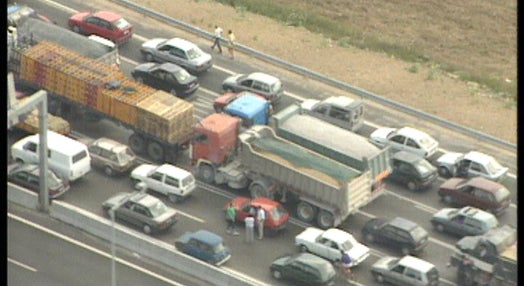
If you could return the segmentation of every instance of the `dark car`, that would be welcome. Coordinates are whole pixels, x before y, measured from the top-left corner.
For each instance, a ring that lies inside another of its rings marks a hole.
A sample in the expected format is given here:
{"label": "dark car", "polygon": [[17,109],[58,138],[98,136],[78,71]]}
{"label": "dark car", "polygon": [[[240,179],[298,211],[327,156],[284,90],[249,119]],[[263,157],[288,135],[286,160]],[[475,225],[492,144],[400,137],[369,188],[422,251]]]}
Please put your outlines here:
{"label": "dark car", "polygon": [[428,234],[426,230],[415,223],[409,220],[399,217],[391,219],[379,218],[374,218],[368,221],[364,226],[362,230],[362,234],[366,242],[371,243],[377,242],[398,249],[404,255],[420,253],[428,243]]}
{"label": "dark car", "polygon": [[160,231],[170,229],[178,220],[178,212],[174,209],[167,206],[159,199],[151,195],[141,192],[135,192],[131,193],[121,192],[102,203],[103,210],[110,216],[111,209],[115,208],[114,211],[115,219],[117,219],[141,228],[144,233],[149,234]]}
{"label": "dark car", "polygon": [[24,5],[20,5],[14,4],[8,6],[7,10],[8,18],[7,17],[8,22],[8,26],[19,25],[23,21],[28,18],[32,18],[54,24],[49,18],[38,13],[33,9]]}
{"label": "dark car", "polygon": [[199,230],[195,232],[186,232],[175,241],[175,246],[178,250],[197,258],[217,266],[221,265],[231,258],[231,248],[224,246],[222,237],[216,234],[206,230]]}
{"label": "dark car", "polygon": [[134,27],[124,18],[119,14],[109,11],[102,10],[96,12],[86,11],[80,12],[70,17],[68,21],[68,25],[74,32],[86,35],[91,35],[93,34],[110,40],[118,44],[124,43],[130,40],[133,34]]}
{"label": "dark car", "polygon": [[301,284],[298,285],[306,284],[309,285],[334,285],[335,282],[336,272],[331,262],[315,255],[308,253],[298,253],[300,254],[287,255],[280,257],[273,261],[270,267],[271,274],[274,278],[279,280],[284,279],[292,280]]}
{"label": "dark car", "polygon": [[431,223],[435,229],[440,232],[448,232],[461,237],[468,235],[481,235],[493,228],[497,227],[499,223],[496,217],[492,214],[471,206],[467,206],[460,209],[454,208],[443,208],[432,216]]}
{"label": "dark car", "polygon": [[182,98],[187,97],[194,93],[199,87],[199,82],[197,77],[188,73],[185,69],[175,64],[166,62],[167,63],[161,63],[148,62],[139,65],[135,67],[131,74],[136,81],[146,84],[152,87],[164,90],[174,95]]}
{"label": "dark car", "polygon": [[500,214],[508,208],[511,202],[510,193],[507,188],[500,184],[483,177],[468,178],[470,179],[458,178],[453,178],[449,179],[442,184],[439,189],[438,194],[442,200],[449,204],[454,204],[462,206],[469,205],[484,210],[488,211],[496,215]]}
{"label": "dark car", "polygon": [[[8,181],[28,189],[36,193],[40,193],[40,170],[38,165],[34,164],[15,163],[8,166],[8,170],[7,179]],[[53,172],[50,170],[48,170],[48,175],[47,179],[48,189],[49,198],[54,199],[59,197],[66,193],[70,188],[69,182],[61,179]]]}
{"label": "dark car", "polygon": [[418,191],[429,187],[437,180],[438,176],[437,168],[430,163],[424,158],[410,152],[404,151],[399,151],[392,156],[391,161],[392,172],[386,179],[404,184],[405,184],[410,191]]}

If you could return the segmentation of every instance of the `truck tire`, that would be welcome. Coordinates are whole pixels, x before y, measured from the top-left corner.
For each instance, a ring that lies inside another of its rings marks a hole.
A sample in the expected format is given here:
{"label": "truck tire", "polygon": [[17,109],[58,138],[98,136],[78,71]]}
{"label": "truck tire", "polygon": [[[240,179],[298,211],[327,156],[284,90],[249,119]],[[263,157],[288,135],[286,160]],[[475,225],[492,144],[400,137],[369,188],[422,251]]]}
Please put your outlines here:
{"label": "truck tire", "polygon": [[272,198],[267,189],[262,186],[262,185],[254,183],[256,184],[251,184],[249,187],[250,195],[251,193],[251,198],[255,199],[256,198],[261,197]]}
{"label": "truck tire", "polygon": [[129,146],[132,150],[133,151],[138,154],[142,154],[145,152],[146,146],[146,142],[144,138],[142,136],[135,133],[129,137],[128,142]]}
{"label": "truck tire", "polygon": [[197,174],[198,178],[205,182],[205,183],[212,184],[214,183],[215,179],[215,172],[213,167],[209,165],[205,164],[201,164],[198,168]]}
{"label": "truck tire", "polygon": [[438,171],[439,175],[445,178],[447,178],[451,177],[451,173],[449,169],[447,167],[441,166],[438,169]]}
{"label": "truck tire", "polygon": [[299,219],[305,222],[310,222],[315,218],[317,211],[318,211],[316,207],[304,201],[300,201],[297,206],[297,211],[296,209],[297,216]]}
{"label": "truck tire", "polygon": [[164,150],[163,146],[159,143],[155,141],[151,141],[148,143],[147,152],[150,158],[154,161],[158,162],[162,162],[164,158]]}
{"label": "truck tire", "polygon": [[317,215],[317,224],[320,228],[325,229],[327,229],[333,227],[334,223],[334,217],[332,213],[326,210],[320,210]]}

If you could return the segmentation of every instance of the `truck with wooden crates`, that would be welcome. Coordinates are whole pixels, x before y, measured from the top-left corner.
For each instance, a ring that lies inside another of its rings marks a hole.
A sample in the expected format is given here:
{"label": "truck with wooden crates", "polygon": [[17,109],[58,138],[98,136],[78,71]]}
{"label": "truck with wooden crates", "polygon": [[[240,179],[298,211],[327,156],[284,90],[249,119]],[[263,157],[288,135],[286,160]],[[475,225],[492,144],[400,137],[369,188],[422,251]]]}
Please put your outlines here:
{"label": "truck with wooden crates", "polygon": [[223,113],[215,113],[205,118],[195,126],[191,157],[194,167],[194,172],[197,177],[208,183],[223,184],[235,189],[247,188],[253,198],[262,196],[282,201],[297,201],[297,218],[310,223],[313,219],[322,228],[337,226],[351,214],[377,197],[380,193],[371,191],[372,178],[370,170],[362,171],[350,167],[277,136],[269,126],[256,125],[240,134],[240,119]]}
{"label": "truck with wooden crates", "polygon": [[384,186],[382,180],[388,176],[391,172],[390,159],[390,152],[389,148],[380,149],[373,145],[364,137],[350,131],[339,127],[303,112],[300,106],[293,104],[273,115],[270,119],[269,124],[279,136],[330,158],[334,160],[363,172],[369,171],[373,180],[372,185],[372,190],[379,192]]}
{"label": "truck with wooden crates", "polygon": [[79,54],[58,44],[46,41],[41,41],[33,45],[19,45],[14,51],[10,62],[21,84],[30,86],[36,89],[46,89],[50,100],[50,112],[54,111],[59,115],[70,114],[76,118],[92,119],[107,119],[134,131],[129,140],[129,145],[135,153],[142,154],[147,153],[153,160],[175,162],[179,150],[189,142],[194,124],[194,108],[192,104],[177,98],[163,91],[157,90],[127,78],[124,73],[108,64]]}

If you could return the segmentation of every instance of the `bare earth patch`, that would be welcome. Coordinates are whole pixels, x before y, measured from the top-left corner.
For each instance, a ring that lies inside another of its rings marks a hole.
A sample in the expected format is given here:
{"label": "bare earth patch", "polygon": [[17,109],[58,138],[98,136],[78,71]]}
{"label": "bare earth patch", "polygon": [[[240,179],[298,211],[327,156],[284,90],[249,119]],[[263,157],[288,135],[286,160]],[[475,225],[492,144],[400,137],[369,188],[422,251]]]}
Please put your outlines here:
{"label": "bare earth patch", "polygon": [[[215,24],[219,25],[225,30],[231,29],[235,32],[238,44],[245,45],[358,87],[457,123],[516,144],[517,117],[515,104],[509,101],[494,96],[474,83],[457,80],[456,76],[444,73],[437,69],[423,65],[417,66],[419,72],[410,72],[414,65],[382,54],[349,47],[341,47],[321,35],[312,33],[300,27],[291,27],[262,16],[244,12],[237,12],[234,8],[207,0],[171,0],[167,1],[149,0],[134,0],[134,2],[162,13],[207,30],[212,31]],[[496,58],[502,62],[494,69],[516,62],[509,57],[516,57],[516,54],[502,54]],[[497,75],[516,79],[516,70],[505,69],[509,73]],[[467,16],[472,24],[480,23],[473,12]],[[423,19],[412,18],[406,25],[418,25]],[[453,30],[454,23],[448,23],[440,28]],[[461,47],[448,47],[442,45],[443,53],[448,49],[460,49]],[[373,21],[373,11],[369,11],[368,21]],[[411,36],[413,41],[425,34]],[[457,6],[456,14],[465,9]],[[488,46],[490,38],[484,38]],[[493,16],[497,16],[497,11],[493,11]],[[439,42],[447,39],[434,39]],[[429,20],[423,24],[431,25]],[[487,15],[478,15],[481,19]],[[466,33],[463,37],[472,37]],[[398,36],[403,36],[400,30]],[[451,2],[450,6],[458,2]]]}

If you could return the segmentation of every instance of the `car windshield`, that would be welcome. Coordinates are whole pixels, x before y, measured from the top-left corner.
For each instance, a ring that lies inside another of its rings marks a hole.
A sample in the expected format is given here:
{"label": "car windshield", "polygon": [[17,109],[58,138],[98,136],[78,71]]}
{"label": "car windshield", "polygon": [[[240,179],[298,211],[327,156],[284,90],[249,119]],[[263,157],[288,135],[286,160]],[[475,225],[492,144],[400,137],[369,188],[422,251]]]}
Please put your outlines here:
{"label": "car windshield", "polygon": [[397,258],[395,259],[390,259],[392,260],[388,261],[387,266],[388,269],[392,269],[395,265],[397,265],[400,259],[401,258]]}
{"label": "car windshield", "polygon": [[134,152],[129,148],[126,146],[116,151],[117,158],[119,163],[126,163],[132,160],[135,156]]}
{"label": "car windshield", "polygon": [[174,75],[177,80],[177,81],[182,83],[188,81],[188,79],[192,76],[184,69],[180,69],[174,73]]}
{"label": "car windshield", "polygon": [[485,220],[485,222],[486,226],[490,229],[496,227],[498,225],[498,221],[496,217],[495,216],[491,216]]}
{"label": "car windshield", "polygon": [[187,186],[191,184],[195,181],[193,176],[191,175],[189,175],[183,179],[182,180],[182,186]]}
{"label": "car windshield", "polygon": [[196,59],[202,56],[203,52],[197,47],[194,47],[187,51],[187,55],[190,60]]}
{"label": "car windshield", "polygon": [[427,160],[423,159],[421,161],[420,159],[416,165],[415,163],[415,167],[419,173],[420,174],[423,176],[424,176],[432,172],[433,172],[434,168]]}
{"label": "car windshield", "polygon": [[271,212],[271,217],[272,215],[273,219],[277,221],[281,219],[287,214],[287,210],[280,205],[275,208],[273,208]]}
{"label": "car windshield", "polygon": [[117,28],[123,30],[121,29],[125,29],[130,26],[130,23],[126,20],[123,18],[121,18],[119,19],[114,22],[114,24]]}
{"label": "car windshield", "polygon": [[167,207],[162,201],[158,201],[149,207],[151,213],[153,217],[158,217],[167,212]]}
{"label": "car windshield", "polygon": [[410,233],[415,241],[419,241],[425,237],[427,236],[427,232],[421,227],[418,226],[413,229],[412,229]]}
{"label": "car windshield", "polygon": [[504,187],[503,187],[499,189],[495,192],[495,197],[497,201],[497,202],[501,202],[508,198],[510,195],[510,193],[508,189]]}
{"label": "car windshield", "polygon": [[347,240],[343,242],[341,246],[342,246],[343,250],[351,250],[354,246],[358,244],[358,243],[354,238],[353,236],[350,236]]}
{"label": "car windshield", "polygon": [[486,168],[488,173],[491,174],[496,174],[501,171],[504,167],[499,163],[496,160],[492,159],[485,165]]}

